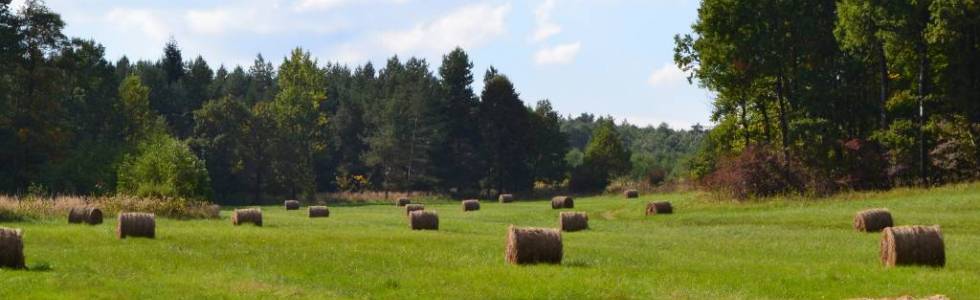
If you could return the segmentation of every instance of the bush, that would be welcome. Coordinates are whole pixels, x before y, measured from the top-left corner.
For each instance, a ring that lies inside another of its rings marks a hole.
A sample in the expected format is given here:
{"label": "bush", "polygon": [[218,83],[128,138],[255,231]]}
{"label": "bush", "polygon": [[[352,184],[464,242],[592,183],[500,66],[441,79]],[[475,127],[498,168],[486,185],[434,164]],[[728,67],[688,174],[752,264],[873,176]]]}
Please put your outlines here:
{"label": "bush", "polygon": [[837,176],[836,183],[845,188],[855,190],[882,189],[890,187],[890,181],[888,175],[888,164],[887,157],[881,146],[877,143],[855,138],[842,142],[841,145],[842,160],[839,165],[841,168],[841,174]]}
{"label": "bush", "polygon": [[964,118],[954,118],[935,122],[930,128],[937,138],[937,145],[929,151],[930,165],[935,171],[935,177],[942,182],[952,182],[966,180],[980,175],[980,149],[977,145],[980,140],[980,124],[972,124]]}
{"label": "bush", "polygon": [[755,197],[766,197],[784,194],[805,192],[807,185],[807,180],[797,162],[781,158],[778,152],[766,146],[750,146],[737,156],[722,159],[718,164],[718,168],[704,179],[703,183],[708,189],[725,194],[739,200],[749,199]]}
{"label": "bush", "polygon": [[208,174],[204,165],[191,151],[187,145],[167,135],[160,134],[153,137],[139,145],[137,153],[125,157],[118,170],[117,193],[143,197],[180,198],[198,200],[207,199],[212,195]]}
{"label": "bush", "polygon": [[595,167],[590,164],[584,164],[573,169],[569,181],[569,187],[573,192],[580,193],[587,193],[600,192],[604,190],[610,181],[608,172]]}

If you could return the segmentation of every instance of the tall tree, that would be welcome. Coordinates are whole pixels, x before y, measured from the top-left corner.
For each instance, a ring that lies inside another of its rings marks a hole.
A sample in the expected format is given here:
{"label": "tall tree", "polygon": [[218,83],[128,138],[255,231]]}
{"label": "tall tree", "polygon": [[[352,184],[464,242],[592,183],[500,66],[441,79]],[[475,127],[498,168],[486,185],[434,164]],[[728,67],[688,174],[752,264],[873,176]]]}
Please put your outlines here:
{"label": "tall tree", "polygon": [[9,99],[9,124],[16,137],[8,155],[2,155],[10,159],[7,163],[13,174],[13,188],[24,189],[39,175],[40,167],[43,163],[51,159],[58,159],[62,154],[69,137],[66,128],[66,114],[63,99],[66,87],[60,84],[63,74],[53,63],[53,56],[65,41],[65,36],[61,32],[65,24],[58,15],[44,6],[42,1],[28,0],[20,12],[18,32],[20,38],[22,63],[14,70],[15,87]]}
{"label": "tall tree", "polygon": [[274,115],[279,134],[279,141],[276,146],[278,175],[284,176],[280,180],[293,198],[301,196],[312,198],[316,190],[314,166],[314,156],[325,149],[326,144],[322,133],[327,123],[327,117],[317,110],[327,98],[324,92],[324,78],[323,73],[309,53],[297,47],[280,66],[278,79],[280,89],[270,108]]}
{"label": "tall tree", "polygon": [[276,92],[276,76],[275,69],[271,62],[266,62],[262,55],[258,54],[252,66],[249,67],[248,74],[248,87],[244,94],[245,102],[252,104],[262,101],[268,101],[272,99]]}
{"label": "tall tree", "polygon": [[423,59],[411,58],[403,66],[396,57],[392,57],[381,75],[384,102],[381,106],[382,111],[374,120],[377,129],[369,138],[370,151],[366,155],[366,160],[369,165],[382,171],[384,189],[430,189],[438,183],[434,168],[434,157],[436,146],[444,142],[444,131],[441,112],[442,100],[438,96],[438,81],[428,69],[428,65]]}
{"label": "tall tree", "polygon": [[528,191],[532,188],[533,180],[528,166],[530,145],[528,136],[530,127],[527,110],[509,79],[492,68],[486,73],[489,77],[484,79],[485,83],[479,108],[480,127],[486,151],[486,157],[488,164],[487,185],[495,189],[497,193],[516,192]]}
{"label": "tall tree", "polygon": [[531,137],[530,165],[535,180],[554,185],[561,184],[565,177],[567,170],[565,156],[569,149],[568,138],[561,130],[560,118],[553,108],[549,100],[542,100],[537,103],[535,108],[529,113]]}
{"label": "tall tree", "polygon": [[622,139],[615,127],[614,121],[610,118],[600,118],[591,138],[585,150],[582,164],[573,172],[570,185],[573,190],[581,192],[590,192],[603,191],[613,177],[624,175],[631,169],[630,152],[624,144]]}
{"label": "tall tree", "polygon": [[482,158],[479,122],[475,122],[479,106],[479,101],[472,89],[473,77],[472,71],[473,65],[465,51],[459,47],[448,54],[443,56],[443,60],[439,70],[441,89],[446,101],[445,111],[447,132],[446,141],[442,146],[444,155],[440,155],[442,168],[440,174],[444,186],[457,189],[474,191],[479,188],[479,180],[485,173]]}

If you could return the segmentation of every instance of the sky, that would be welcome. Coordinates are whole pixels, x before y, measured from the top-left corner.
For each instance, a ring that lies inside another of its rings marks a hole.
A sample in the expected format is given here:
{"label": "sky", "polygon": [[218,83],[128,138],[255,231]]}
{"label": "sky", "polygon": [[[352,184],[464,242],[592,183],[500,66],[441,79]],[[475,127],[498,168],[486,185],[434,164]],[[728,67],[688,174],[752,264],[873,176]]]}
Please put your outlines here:
{"label": "sky", "polygon": [[113,61],[125,55],[131,59],[157,60],[161,57],[164,44],[173,36],[187,59],[202,55],[216,70],[218,66],[250,65],[258,53],[278,64],[293,48],[300,47],[310,52],[322,64],[329,62],[360,65],[370,61],[380,68],[390,56],[425,58],[436,71],[442,56],[458,46],[466,50],[474,64],[475,90],[479,93],[484,72],[491,64],[512,80],[524,101],[529,105],[546,98],[563,115],[577,115],[587,112],[643,126],[665,123],[674,128],[687,128],[697,123],[709,126],[711,93],[687,82],[686,77],[673,63],[673,35],[688,32],[696,17],[698,1],[693,0],[300,0],[47,0],[46,4],[65,19],[67,36],[93,39],[105,46],[108,59]]}

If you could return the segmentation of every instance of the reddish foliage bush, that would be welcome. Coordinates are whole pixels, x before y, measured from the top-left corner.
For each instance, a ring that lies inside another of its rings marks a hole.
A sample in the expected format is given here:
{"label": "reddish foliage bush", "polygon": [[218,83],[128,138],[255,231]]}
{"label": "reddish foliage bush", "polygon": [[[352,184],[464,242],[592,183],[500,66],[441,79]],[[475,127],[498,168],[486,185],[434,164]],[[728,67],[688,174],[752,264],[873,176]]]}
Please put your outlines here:
{"label": "reddish foliage bush", "polygon": [[886,154],[882,147],[877,143],[861,139],[855,138],[841,142],[841,160],[839,174],[836,178],[836,183],[844,188],[856,190],[881,189],[890,187],[889,172],[889,166]]}
{"label": "reddish foliage bush", "polygon": [[708,189],[726,194],[737,199],[742,200],[754,197],[766,197],[791,193],[800,193],[804,191],[807,185],[807,180],[798,163],[782,158],[778,152],[767,146],[750,146],[738,155],[722,159],[719,163],[717,169],[706,177],[703,183]]}

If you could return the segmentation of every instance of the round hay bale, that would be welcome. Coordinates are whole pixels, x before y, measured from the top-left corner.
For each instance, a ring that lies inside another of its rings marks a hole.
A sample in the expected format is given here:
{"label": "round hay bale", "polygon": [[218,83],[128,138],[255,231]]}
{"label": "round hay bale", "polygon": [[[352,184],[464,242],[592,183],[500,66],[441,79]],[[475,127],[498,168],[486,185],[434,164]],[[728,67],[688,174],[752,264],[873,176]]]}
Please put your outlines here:
{"label": "round hay bale", "polygon": [[19,229],[0,227],[0,268],[21,269],[25,269],[25,261],[23,249],[22,231]]}
{"label": "round hay bale", "polygon": [[557,196],[552,198],[551,203],[552,208],[555,209],[570,208],[574,208],[574,203],[572,197],[566,196]]}
{"label": "round hay bale", "polygon": [[395,202],[396,206],[405,206],[411,203],[411,200],[408,198],[404,198],[404,197],[402,198],[398,198]]}
{"label": "round hay bale", "polygon": [[155,215],[151,213],[124,212],[119,214],[116,230],[117,237],[121,239],[128,237],[138,237],[155,238]]}
{"label": "round hay bale", "polygon": [[103,214],[101,210],[95,207],[74,207],[69,210],[68,221],[70,223],[85,223],[91,225],[95,225],[103,223]]}
{"label": "round hay bale", "polygon": [[937,224],[933,226],[908,226],[890,227],[883,229],[880,246],[880,256],[882,263],[886,266],[911,265],[920,265],[941,267],[945,265],[945,255],[944,244],[940,228]]}
{"label": "round hay bale", "polygon": [[300,204],[299,201],[295,200],[288,200],[284,201],[285,210],[297,210],[300,208]]}
{"label": "round hay bale", "polygon": [[672,207],[670,202],[662,201],[657,202],[651,202],[647,204],[645,213],[647,215],[664,214],[672,214]]}
{"label": "round hay bale", "polygon": [[500,203],[509,203],[514,201],[514,197],[513,194],[500,194],[498,197],[499,204]]}
{"label": "round hay bale", "polygon": [[473,199],[469,199],[471,200],[466,200],[462,201],[462,205],[463,211],[476,211],[480,210],[480,204],[479,200]]}
{"label": "round hay bale", "polygon": [[430,211],[419,210],[413,211],[409,214],[409,220],[410,226],[412,230],[438,230],[439,226],[439,222],[438,215],[435,211]]}
{"label": "round hay bale", "polygon": [[556,229],[542,228],[520,228],[510,224],[508,231],[505,259],[508,263],[515,264],[530,264],[543,263],[560,264],[563,256],[563,249],[561,235],[560,231]]}
{"label": "round hay bale", "polygon": [[422,204],[409,204],[405,206],[405,213],[406,215],[410,215],[412,211],[420,211],[424,210],[424,205]]}
{"label": "round hay bale", "polygon": [[328,207],[324,206],[311,206],[308,208],[309,216],[310,218],[325,217],[329,217],[330,212]]}
{"label": "round hay bale", "polygon": [[237,226],[241,225],[245,223],[251,223],[256,226],[263,226],[263,219],[262,212],[260,208],[245,208],[243,209],[236,209],[234,210],[231,218],[233,225]]}
{"label": "round hay bale", "polygon": [[588,218],[587,213],[583,212],[561,212],[559,220],[559,226],[562,231],[570,232],[588,229]]}
{"label": "round hay bale", "polygon": [[858,212],[854,217],[853,224],[854,229],[861,232],[879,232],[885,228],[893,226],[893,220],[890,212],[886,209],[879,209],[869,209]]}
{"label": "round hay bale", "polygon": [[639,196],[639,192],[636,190],[633,189],[624,191],[625,198],[638,198]]}

